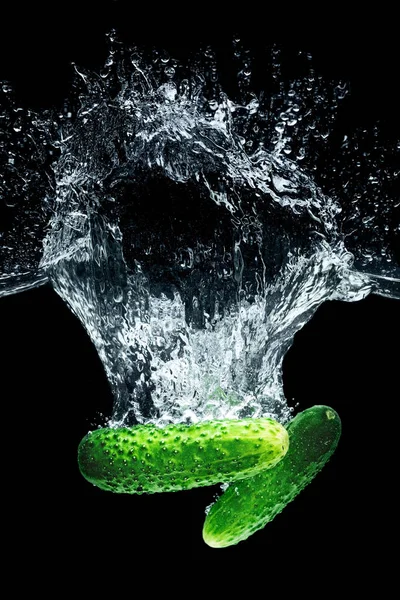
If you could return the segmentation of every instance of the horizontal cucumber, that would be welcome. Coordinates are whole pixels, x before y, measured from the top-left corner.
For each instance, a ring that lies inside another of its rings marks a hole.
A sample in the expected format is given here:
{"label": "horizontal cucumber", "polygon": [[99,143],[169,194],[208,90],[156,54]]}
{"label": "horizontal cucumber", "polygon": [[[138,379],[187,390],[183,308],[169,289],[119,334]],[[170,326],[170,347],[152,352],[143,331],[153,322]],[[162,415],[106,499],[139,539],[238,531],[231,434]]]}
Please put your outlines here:
{"label": "horizontal cucumber", "polygon": [[274,468],[230,485],[211,507],[206,517],[203,529],[203,539],[210,547],[227,547],[244,540],[271,521],[290,502],[295,498],[323,467],[332,455],[338,443],[341,433],[341,420],[332,408],[317,405],[300,413],[288,424],[289,448],[285,456]]}
{"label": "horizontal cucumber", "polygon": [[288,447],[288,434],[285,428],[276,421],[269,418],[226,420],[202,422],[193,425],[175,424],[160,428],[153,425],[139,425],[129,428],[106,428],[93,431],[83,438],[78,449],[78,462],[81,473],[90,482],[102,489],[118,493],[150,493],[182,490],[224,482],[231,482],[274,466],[286,454]]}

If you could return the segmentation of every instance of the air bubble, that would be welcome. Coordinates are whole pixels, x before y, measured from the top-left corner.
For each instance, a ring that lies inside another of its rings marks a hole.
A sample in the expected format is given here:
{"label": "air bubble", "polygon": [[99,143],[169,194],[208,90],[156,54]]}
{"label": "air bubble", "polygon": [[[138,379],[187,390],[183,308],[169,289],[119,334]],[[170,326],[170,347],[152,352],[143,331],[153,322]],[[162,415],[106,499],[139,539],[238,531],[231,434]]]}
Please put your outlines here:
{"label": "air bubble", "polygon": [[167,64],[170,60],[170,55],[165,50],[160,52],[160,57],[161,61],[163,64]]}
{"label": "air bubble", "polygon": [[165,68],[164,71],[167,77],[172,78],[175,74],[175,68],[173,66],[169,66]]}

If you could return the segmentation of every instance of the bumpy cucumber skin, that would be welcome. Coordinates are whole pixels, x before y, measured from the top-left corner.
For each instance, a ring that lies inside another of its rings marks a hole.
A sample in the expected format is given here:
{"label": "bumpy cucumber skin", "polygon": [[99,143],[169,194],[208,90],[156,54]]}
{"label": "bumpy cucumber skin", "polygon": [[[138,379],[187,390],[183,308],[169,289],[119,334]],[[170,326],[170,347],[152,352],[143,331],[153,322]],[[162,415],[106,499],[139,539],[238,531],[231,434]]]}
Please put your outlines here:
{"label": "bumpy cucumber skin", "polygon": [[237,544],[265,526],[269,522],[310,483],[315,476],[323,467],[336,449],[341,433],[341,422],[337,413],[327,406],[317,405],[298,414],[288,425],[289,441],[289,449],[286,455],[274,468],[230,485],[211,507],[206,517],[203,529],[203,539],[210,547],[221,548]]}
{"label": "bumpy cucumber skin", "polygon": [[120,493],[139,494],[182,490],[224,482],[231,482],[274,466],[286,454],[288,447],[288,434],[285,428],[272,418],[210,421],[193,425],[175,424],[161,428],[151,425],[139,425],[131,428],[101,429],[89,433],[81,442],[78,449],[78,462],[81,473],[90,482],[104,490]]}

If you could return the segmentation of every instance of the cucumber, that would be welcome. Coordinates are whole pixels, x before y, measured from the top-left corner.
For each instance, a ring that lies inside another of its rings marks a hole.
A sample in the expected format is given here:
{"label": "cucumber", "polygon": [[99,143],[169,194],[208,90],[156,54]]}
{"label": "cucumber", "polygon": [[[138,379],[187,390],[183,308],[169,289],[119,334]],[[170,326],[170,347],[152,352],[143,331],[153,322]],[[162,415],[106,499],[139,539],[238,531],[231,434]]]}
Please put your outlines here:
{"label": "cucumber", "polygon": [[310,483],[316,474],[322,469],[333,453],[338,443],[341,433],[341,422],[337,412],[326,406],[317,405],[298,414],[288,425],[289,441],[289,449],[285,456],[274,468],[230,485],[211,507],[206,517],[203,529],[203,539],[210,547],[221,548],[237,544],[265,526],[269,522]]}
{"label": "cucumber", "polygon": [[282,425],[270,418],[227,420],[202,422],[193,425],[175,424],[160,428],[153,425],[140,425],[129,428],[106,428],[93,431],[85,436],[78,447],[78,462],[81,473],[88,481],[104,490],[120,493],[139,494],[182,490],[224,482],[231,482],[274,466],[285,454],[288,448],[288,433]]}

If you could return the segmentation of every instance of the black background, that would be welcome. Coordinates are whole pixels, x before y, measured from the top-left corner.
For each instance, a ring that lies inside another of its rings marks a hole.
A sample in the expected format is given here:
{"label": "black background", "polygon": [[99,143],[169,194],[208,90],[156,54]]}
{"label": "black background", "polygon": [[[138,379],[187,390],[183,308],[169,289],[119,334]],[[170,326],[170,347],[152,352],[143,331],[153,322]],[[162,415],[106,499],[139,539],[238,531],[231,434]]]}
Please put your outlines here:
{"label": "black background", "polygon": [[[339,570],[359,560],[363,569],[376,569],[377,560],[386,565],[390,555],[387,543],[398,519],[394,487],[398,469],[397,438],[398,434],[399,302],[374,295],[356,303],[327,302],[297,335],[284,363],[285,392],[292,405],[298,402],[298,410],[321,403],[334,407],[342,417],[343,435],[335,455],[313,483],[266,528],[235,547],[218,550],[207,548],[201,537],[205,506],[211,502],[219,487],[169,494],[136,497],[111,495],[88,484],[79,474],[75,455],[80,438],[111,412],[112,398],[100,361],[81,325],[48,286],[0,300],[0,350],[2,427],[3,517],[12,526],[2,538],[9,554],[22,564],[41,556],[56,561],[67,552],[76,565],[85,565],[88,558],[104,561],[104,554],[130,558],[133,564],[144,558],[154,564],[174,558],[196,561],[248,561],[261,558],[265,565],[312,568],[322,563]],[[18,103],[38,109],[60,104],[69,91],[72,77],[71,60],[87,67],[100,68],[106,56],[105,33],[114,25],[129,42],[167,47],[173,55],[184,56],[204,41],[229,46],[232,30],[211,18],[209,28],[197,18],[197,30],[178,25],[173,14],[155,21],[151,11],[127,18],[128,12],[120,2],[103,2],[102,7],[89,10],[81,1],[52,9],[15,6],[1,23],[0,79],[9,79],[15,87]],[[353,92],[347,111],[347,120],[370,124],[379,118],[387,130],[399,129],[395,77],[398,59],[397,45],[389,30],[382,41],[367,33],[343,27],[317,41],[307,35],[294,37],[286,27],[283,42],[312,52],[320,74],[350,80]],[[259,34],[247,27],[241,38],[255,49],[275,40],[268,29]]]}

